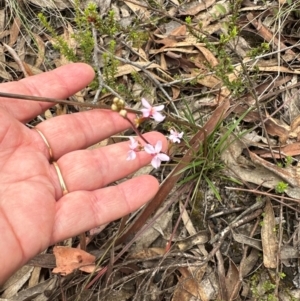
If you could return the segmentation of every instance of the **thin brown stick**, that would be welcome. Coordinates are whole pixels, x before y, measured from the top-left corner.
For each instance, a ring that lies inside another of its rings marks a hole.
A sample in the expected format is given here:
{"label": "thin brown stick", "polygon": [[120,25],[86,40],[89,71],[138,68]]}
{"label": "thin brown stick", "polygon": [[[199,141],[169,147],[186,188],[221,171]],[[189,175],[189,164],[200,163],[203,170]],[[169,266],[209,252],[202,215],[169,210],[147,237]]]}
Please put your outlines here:
{"label": "thin brown stick", "polygon": [[[57,104],[61,104],[72,105],[86,108],[97,109],[104,109],[111,110],[111,107],[107,105],[101,104],[83,103],[79,102],[60,99],[45,97],[34,96],[28,95],[16,94],[12,93],[0,92],[0,97],[7,98],[19,99],[33,101],[43,102],[47,102]],[[139,114],[142,112],[130,108],[126,108],[127,111],[132,113]]]}

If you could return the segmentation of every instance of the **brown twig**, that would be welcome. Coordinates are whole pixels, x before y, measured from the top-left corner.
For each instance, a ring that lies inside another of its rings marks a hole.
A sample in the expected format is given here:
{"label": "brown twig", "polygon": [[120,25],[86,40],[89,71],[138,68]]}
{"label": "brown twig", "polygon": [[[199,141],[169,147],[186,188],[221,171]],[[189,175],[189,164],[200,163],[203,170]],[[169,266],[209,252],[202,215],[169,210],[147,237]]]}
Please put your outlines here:
{"label": "brown twig", "polygon": [[[86,108],[97,109],[102,109],[111,110],[111,107],[107,105],[102,104],[84,103],[73,101],[59,99],[46,97],[33,96],[18,94],[2,92],[0,92],[0,97],[7,98],[19,99],[33,101],[43,102],[47,102],[57,104],[61,104],[72,105]],[[142,112],[130,108],[126,108],[127,111],[131,113],[139,114]]]}
{"label": "brown twig", "polygon": [[214,247],[207,257],[204,258],[204,262],[207,262],[212,259],[221,246],[225,239],[229,234],[232,229],[240,227],[240,226],[249,222],[261,215],[263,211],[262,209],[259,209],[237,222],[233,224],[230,225],[223,230],[220,235],[215,235],[218,236],[220,239],[216,242],[214,243]]}

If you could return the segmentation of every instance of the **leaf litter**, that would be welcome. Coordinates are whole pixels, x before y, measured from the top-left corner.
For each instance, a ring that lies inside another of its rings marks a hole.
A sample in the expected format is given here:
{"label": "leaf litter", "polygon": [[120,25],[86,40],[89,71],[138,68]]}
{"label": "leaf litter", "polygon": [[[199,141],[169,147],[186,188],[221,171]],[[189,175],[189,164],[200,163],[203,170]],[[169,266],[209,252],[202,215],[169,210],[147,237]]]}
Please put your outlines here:
{"label": "leaf litter", "polygon": [[[102,76],[104,91],[100,91],[100,101],[106,103],[125,86],[128,104],[137,109],[141,108],[140,99],[144,97],[167,108],[166,125],[186,134],[185,141],[169,151],[173,158],[172,164],[156,171],[148,167],[141,172],[155,175],[162,182],[159,191],[153,200],[136,213],[81,236],[81,251],[77,237],[69,240],[70,247],[57,246],[34,258],[1,288],[1,297],[13,300],[65,300],[65,295],[71,300],[218,300],[268,300],[272,294],[276,300],[291,300],[299,298],[300,280],[298,265],[299,251],[299,202],[300,198],[299,177],[300,132],[299,95],[299,34],[296,29],[299,7],[298,1],[263,2],[255,1],[185,1],[113,1],[94,1],[105,20],[112,10],[118,23],[134,28],[136,20],[148,35],[141,44],[131,40],[122,33],[111,36],[99,33],[96,37],[98,48],[98,71]],[[57,41],[34,17],[42,10],[55,18],[55,22],[50,21],[56,32],[79,57],[83,50],[74,36],[77,31],[74,21],[75,1],[28,1],[3,4],[0,10],[0,75],[2,82],[16,80],[70,63],[70,58],[56,51]],[[80,106],[59,106],[33,121],[32,126],[44,119],[80,110]],[[108,44],[113,40],[118,44],[109,62],[119,61],[113,75],[106,74],[103,54],[111,55]],[[97,93],[88,87],[72,99],[82,103],[90,101]],[[166,128],[151,123],[149,128],[166,133]],[[105,141],[104,145],[113,143],[119,139],[112,137]],[[275,193],[282,184],[287,184],[281,193]],[[84,9],[88,3],[82,2],[79,9]],[[240,33],[234,37],[234,25]],[[85,265],[91,265],[89,270],[83,271]],[[230,69],[225,66],[230,57]],[[112,80],[114,86],[104,86]],[[56,272],[64,276],[59,281]],[[120,133],[127,137],[131,131]],[[221,41],[232,34],[226,43]],[[60,255],[62,249],[69,255]],[[230,23],[234,14],[235,24]],[[11,17],[12,22],[3,22]]]}

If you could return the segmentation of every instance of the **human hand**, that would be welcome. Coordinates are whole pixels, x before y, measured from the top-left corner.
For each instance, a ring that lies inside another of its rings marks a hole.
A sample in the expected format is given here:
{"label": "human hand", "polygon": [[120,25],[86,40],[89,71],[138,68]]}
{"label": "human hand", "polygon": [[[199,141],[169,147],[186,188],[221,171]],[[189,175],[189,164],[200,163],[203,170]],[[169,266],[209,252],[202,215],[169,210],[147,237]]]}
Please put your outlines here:
{"label": "human hand", "polygon": [[[158,181],[151,176],[142,176],[128,180],[116,186],[105,187],[110,183],[124,177],[150,162],[152,158],[145,152],[138,152],[136,161],[125,161],[129,147],[129,142],[124,142],[93,150],[84,150],[89,146],[128,128],[128,122],[116,113],[108,110],[94,110],[68,115],[59,116],[41,123],[37,127],[46,138],[51,147],[54,159],[59,167],[68,190],[67,194],[63,195],[56,170],[50,162],[49,150],[38,131],[27,128],[24,124],[53,105],[46,103],[0,98],[0,105],[0,218],[0,283],[2,283],[16,270],[37,254],[44,250],[50,245],[121,217],[135,210],[153,197],[158,189]],[[87,65],[78,63],[65,66],[50,72],[27,78],[17,82],[1,84],[0,91],[6,92],[57,98],[66,98],[86,86],[95,77],[92,68]],[[155,144],[157,140],[163,141],[163,151],[167,146],[166,139],[161,134],[153,132],[145,135],[148,141]]]}

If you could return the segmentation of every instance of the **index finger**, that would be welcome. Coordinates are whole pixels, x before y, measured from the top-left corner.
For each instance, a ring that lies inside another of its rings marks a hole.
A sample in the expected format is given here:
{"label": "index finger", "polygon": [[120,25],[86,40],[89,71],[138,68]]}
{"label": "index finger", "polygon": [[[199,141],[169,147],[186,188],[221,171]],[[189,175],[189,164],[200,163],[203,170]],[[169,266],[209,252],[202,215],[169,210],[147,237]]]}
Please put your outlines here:
{"label": "index finger", "polygon": [[[58,68],[54,70],[26,78],[16,82],[3,83],[0,87],[0,91],[9,93],[57,98],[62,99],[69,97],[85,87],[94,79],[94,71],[89,65],[81,63],[73,63]],[[26,122],[32,119],[54,105],[50,103],[36,102],[17,99],[0,98],[0,105],[13,116],[21,122]]]}

